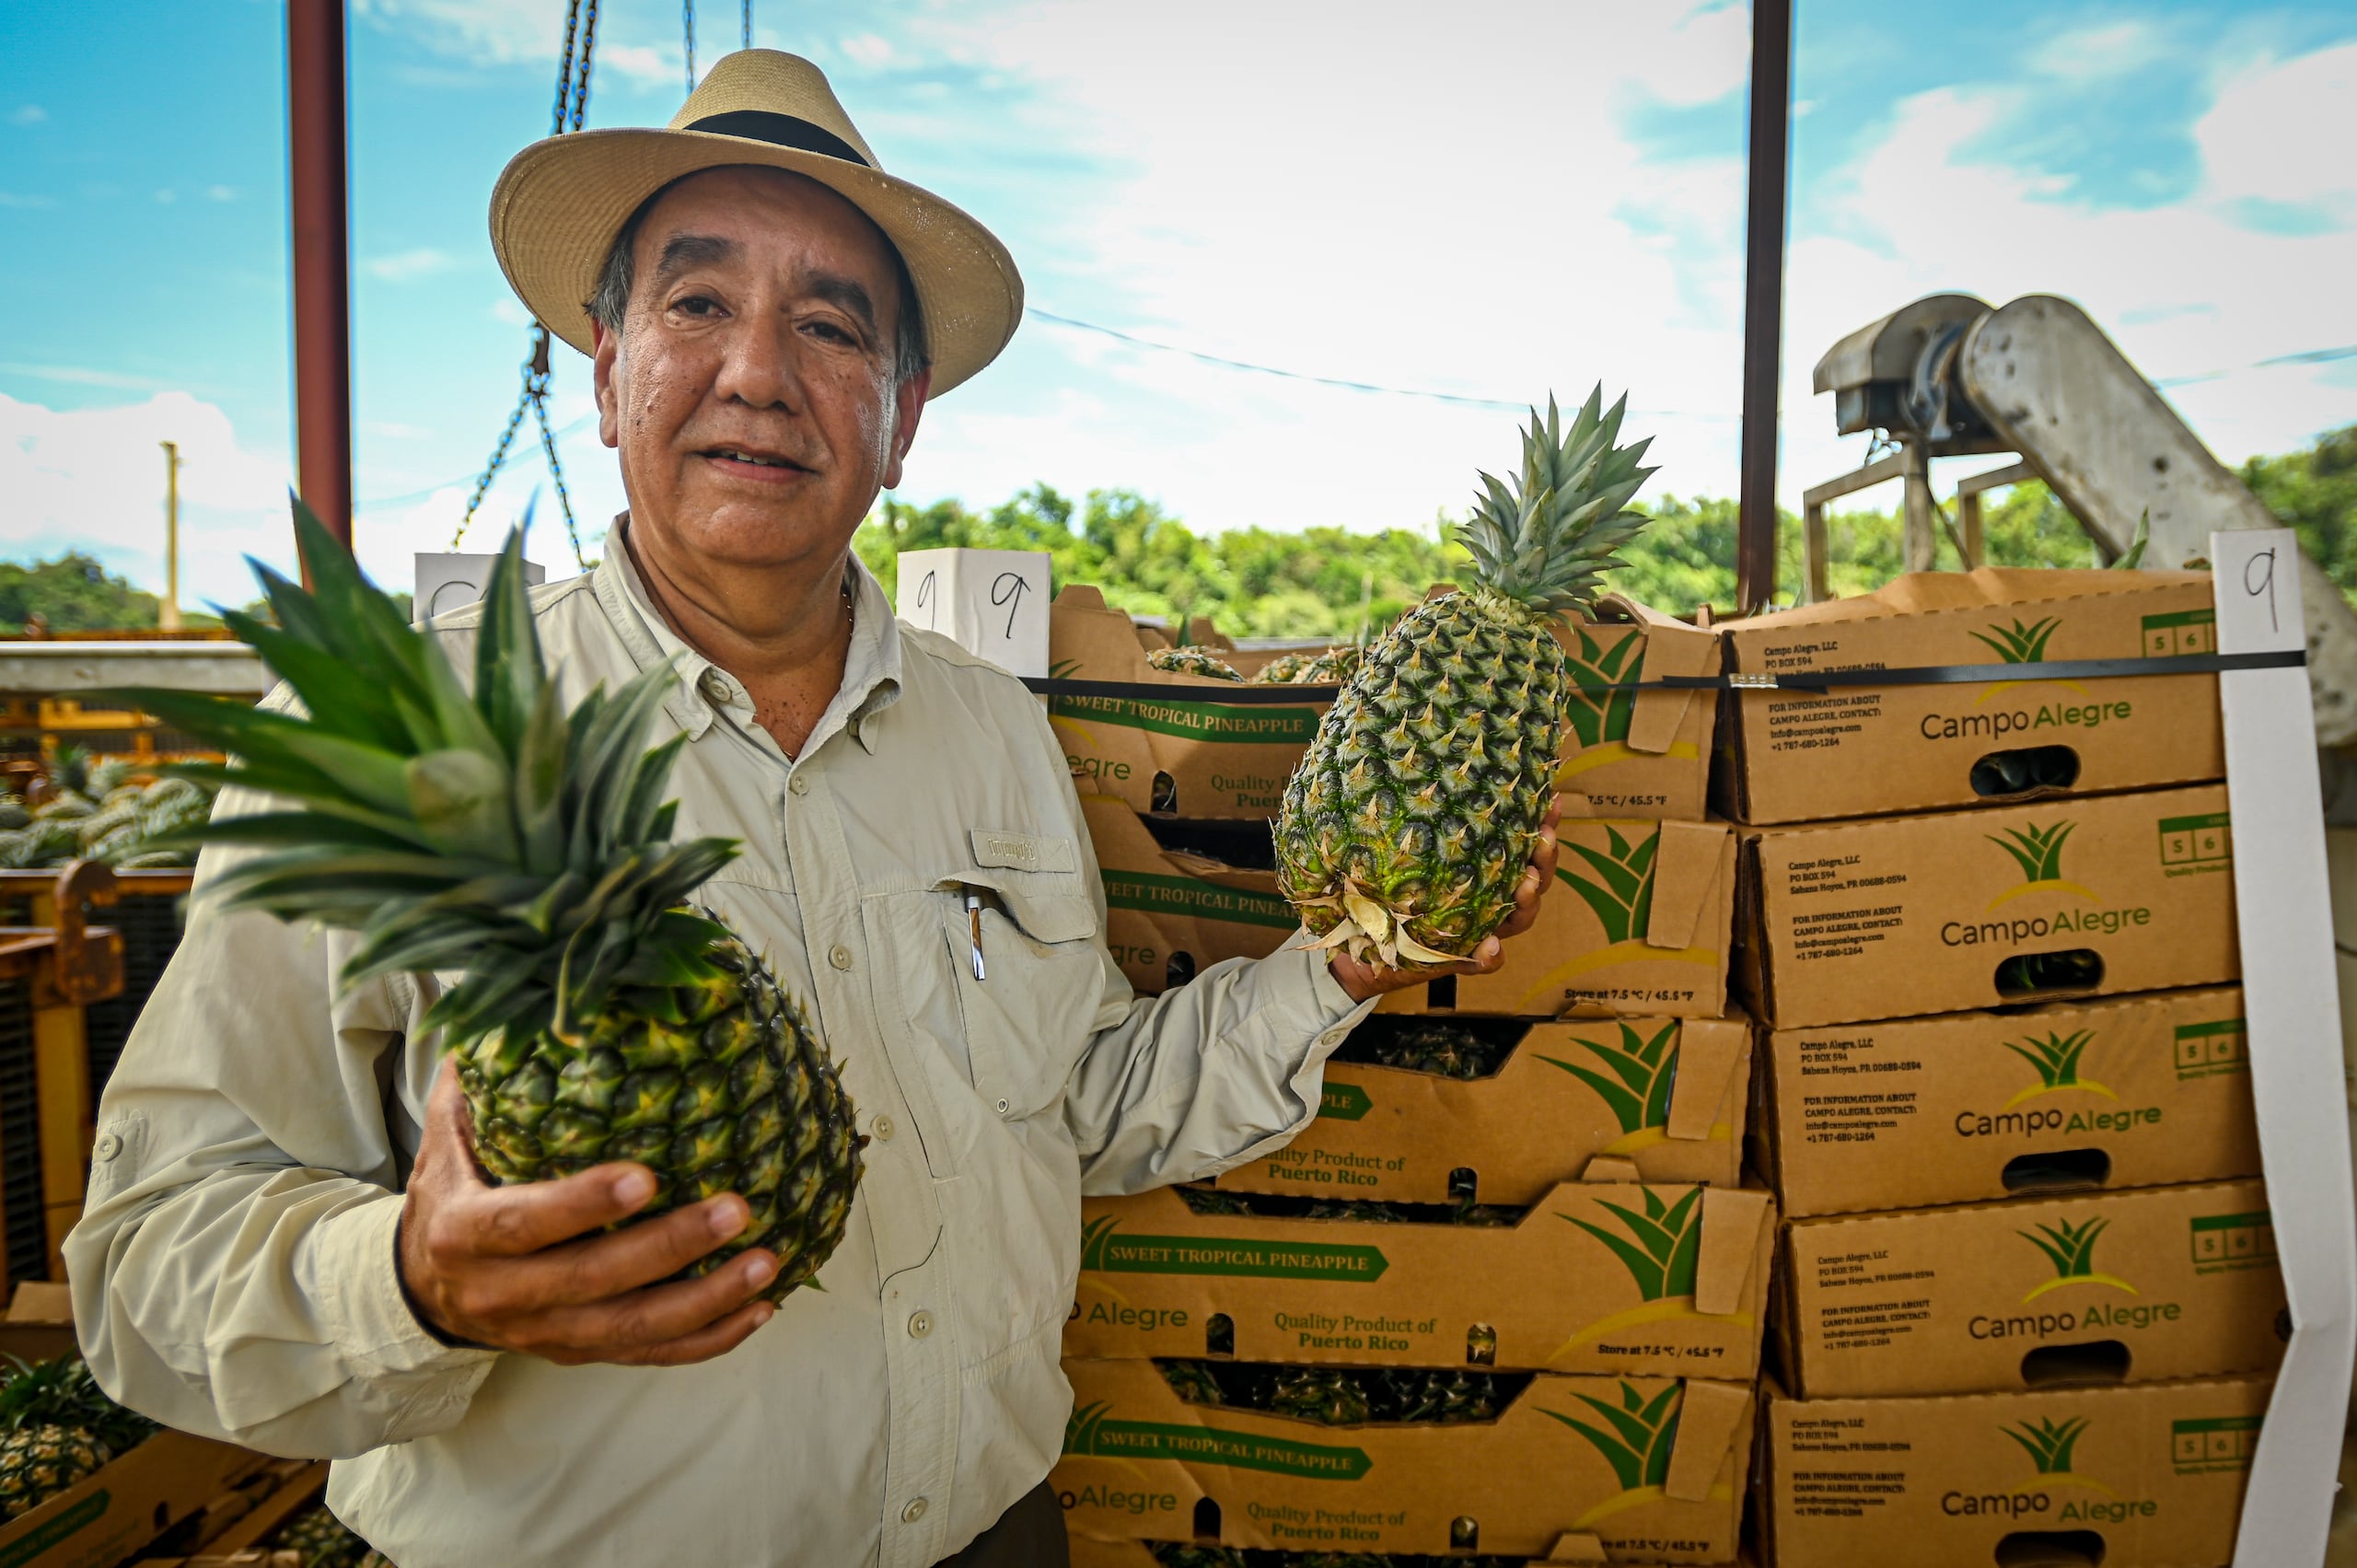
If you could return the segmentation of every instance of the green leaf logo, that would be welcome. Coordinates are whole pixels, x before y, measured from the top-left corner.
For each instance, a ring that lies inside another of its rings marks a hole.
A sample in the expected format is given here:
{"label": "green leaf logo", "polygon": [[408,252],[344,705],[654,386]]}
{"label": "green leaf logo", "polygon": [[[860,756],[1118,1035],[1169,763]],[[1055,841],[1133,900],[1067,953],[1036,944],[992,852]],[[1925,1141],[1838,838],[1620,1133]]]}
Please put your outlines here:
{"label": "green leaf logo", "polygon": [[2049,639],[2060,624],[2058,617],[2048,617],[2026,625],[2016,617],[2009,628],[1991,625],[1986,633],[1977,632],[1970,634],[1996,652],[2001,661],[2009,664],[2043,663]]}
{"label": "green leaf logo", "polygon": [[1565,1214],[1557,1215],[1594,1237],[1618,1258],[1630,1273],[1644,1301],[1655,1302],[1675,1296],[1689,1296],[1694,1293],[1701,1237],[1700,1187],[1691,1188],[1674,1204],[1666,1203],[1652,1187],[1641,1188],[1643,1214],[1599,1199],[1596,1205],[1616,1216],[1630,1234],[1626,1237],[1592,1223]]}
{"label": "green leaf logo", "polygon": [[1109,1403],[1101,1401],[1075,1409],[1068,1419],[1062,1452],[1074,1455],[1089,1455],[1097,1452],[1096,1440],[1098,1430],[1109,1411]]}
{"label": "green leaf logo", "polygon": [[1644,930],[1650,919],[1655,854],[1659,842],[1658,830],[1636,844],[1624,838],[1618,830],[1607,824],[1608,854],[1576,842],[1565,845],[1594,871],[1598,880],[1592,881],[1559,867],[1557,877],[1574,889],[1594,912],[1611,944],[1622,943]]}
{"label": "green leaf logo", "polygon": [[2075,1443],[2091,1423],[2086,1417],[2075,1417],[2058,1423],[2050,1417],[1999,1429],[2028,1453],[2038,1476],[2050,1476],[2071,1472]]}
{"label": "green leaf logo", "polygon": [[2020,869],[2023,882],[2001,894],[1987,906],[1991,910],[2033,891],[2066,891],[2097,903],[2104,901],[2092,889],[2063,877],[2061,871],[2062,849],[2077,824],[2065,820],[2043,828],[2034,825],[2006,830],[2003,836],[1984,833],[1984,838],[2004,851]]}
{"label": "green leaf logo", "polygon": [[2003,1041],[2003,1047],[2029,1063],[2038,1074],[2038,1083],[2014,1095],[2003,1109],[2010,1109],[2025,1101],[2046,1094],[2079,1089],[2117,1100],[2118,1096],[2107,1086],[2081,1074],[2084,1052],[2095,1038],[2095,1030],[2083,1028],[2066,1035],[2050,1030],[2042,1036],[2032,1035],[2016,1041]]}
{"label": "green leaf logo", "polygon": [[2119,1289],[2130,1294],[2140,1294],[2133,1285],[2117,1276],[2096,1271],[2092,1258],[2096,1243],[2110,1221],[2096,1217],[2074,1226],[2067,1218],[2051,1226],[2039,1225],[2033,1230],[2015,1233],[2042,1250],[2055,1269],[2055,1277],[2036,1286],[2023,1297],[2025,1303],[2068,1284],[2098,1284]]}
{"label": "green leaf logo", "polygon": [[1602,1421],[1601,1426],[1550,1410],[1542,1411],[1577,1433],[1608,1463],[1624,1492],[1665,1485],[1674,1447],[1682,1385],[1672,1382],[1648,1401],[1631,1385],[1623,1381],[1620,1404],[1584,1394],[1575,1397]]}
{"label": "green leaf logo", "polygon": [[1117,1229],[1120,1222],[1111,1216],[1100,1216],[1085,1226],[1082,1268],[1101,1271],[1105,1268],[1107,1245]]}
{"label": "green leaf logo", "polygon": [[1666,1023],[1649,1040],[1627,1021],[1620,1024],[1620,1043],[1616,1046],[1583,1038],[1574,1040],[1609,1069],[1609,1074],[1584,1065],[1543,1055],[1539,1059],[1578,1078],[1595,1091],[1614,1115],[1624,1135],[1632,1135],[1649,1129],[1666,1127],[1679,1055],[1673,1043],[1678,1033],[1678,1023]]}
{"label": "green leaf logo", "polygon": [[1642,674],[1643,634],[1633,629],[1608,647],[1599,643],[1585,626],[1575,627],[1579,646],[1576,654],[1566,651],[1566,668],[1572,682],[1566,700],[1566,714],[1583,748],[1626,739],[1633,713],[1635,691],[1616,686],[1637,679]]}

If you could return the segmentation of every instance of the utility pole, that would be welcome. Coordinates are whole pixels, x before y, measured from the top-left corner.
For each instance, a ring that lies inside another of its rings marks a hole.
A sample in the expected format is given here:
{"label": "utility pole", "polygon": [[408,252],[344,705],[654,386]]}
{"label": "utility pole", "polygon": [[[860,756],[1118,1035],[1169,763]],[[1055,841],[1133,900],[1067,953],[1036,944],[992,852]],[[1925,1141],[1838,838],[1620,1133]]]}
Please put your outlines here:
{"label": "utility pole", "polygon": [[1787,197],[1793,0],[1753,0],[1750,85],[1745,331],[1736,564],[1738,613],[1754,611],[1771,601],[1776,587],[1778,407]]}
{"label": "utility pole", "polygon": [[329,531],[350,548],[352,524],[352,470],[346,122],[346,23],[344,0],[286,0],[288,134],[297,463],[299,493]]}
{"label": "utility pole", "polygon": [[167,487],[165,505],[166,533],[166,590],[159,610],[159,630],[169,633],[183,630],[179,599],[178,502],[177,477],[180,460],[177,443],[167,440],[159,443],[167,458]]}

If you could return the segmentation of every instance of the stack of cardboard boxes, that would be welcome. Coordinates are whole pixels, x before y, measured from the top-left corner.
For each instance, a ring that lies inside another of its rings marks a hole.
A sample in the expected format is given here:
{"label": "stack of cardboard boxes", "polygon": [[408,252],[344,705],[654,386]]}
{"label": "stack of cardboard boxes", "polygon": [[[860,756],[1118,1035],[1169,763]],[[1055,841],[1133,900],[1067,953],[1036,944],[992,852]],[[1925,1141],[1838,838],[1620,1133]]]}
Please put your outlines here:
{"label": "stack of cardboard boxes", "polygon": [[[2216,678],[2180,676],[2086,681],[2003,680],[1739,693],[1724,715],[1721,806],[1743,829],[1738,984],[1767,1033],[1751,1138],[1785,1216],[1777,1259],[1774,1377],[1761,1430],[1761,1541],[1774,1561],[1796,1568],[1983,1568],[1991,1562],[2222,1564],[2230,1558],[2247,1468],[2288,1325],[2263,1185],[2244,1036]],[[1905,578],[1879,595],[1738,622],[1724,629],[1729,670],[1748,673],[2104,659],[2210,651],[2211,585],[2203,574],[1988,573]]]}
{"label": "stack of cardboard boxes", "polygon": [[[1752,1051],[1747,1024],[1725,1017],[1736,845],[1725,824],[1704,820],[1713,708],[1706,692],[1609,690],[1642,674],[1705,674],[1718,656],[1714,634],[1625,610],[1562,633],[1582,692],[1559,778],[1587,807],[1563,820],[1561,880],[1500,971],[1395,993],[1329,1063],[1318,1117],[1288,1146],[1200,1187],[1086,1203],[1083,1265],[1064,1344],[1076,1407],[1056,1478],[1083,1568],[1233,1562],[1235,1549],[1718,1564],[1736,1559],[1776,1219],[1768,1196],[1740,1181]],[[1051,708],[1081,784],[1109,896],[1111,940],[1135,983],[1155,991],[1224,957],[1270,952],[1296,929],[1268,873],[1267,823],[1313,729],[1190,688],[1183,704],[1058,698]],[[1057,602],[1051,655],[1058,675],[1119,679],[1127,621],[1070,588]]]}

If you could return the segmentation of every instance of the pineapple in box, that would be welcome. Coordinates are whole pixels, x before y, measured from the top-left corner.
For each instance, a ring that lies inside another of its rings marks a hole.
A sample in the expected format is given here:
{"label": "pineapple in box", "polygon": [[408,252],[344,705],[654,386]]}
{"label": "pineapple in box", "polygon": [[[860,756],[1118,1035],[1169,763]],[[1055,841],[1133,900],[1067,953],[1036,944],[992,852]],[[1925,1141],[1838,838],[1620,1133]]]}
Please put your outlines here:
{"label": "pineapple in box", "polygon": [[1549,621],[1590,601],[1615,552],[1646,520],[1624,506],[1654,470],[1639,464],[1648,441],[1617,447],[1626,400],[1603,412],[1599,387],[1565,430],[1554,405],[1524,434],[1521,470],[1511,483],[1487,476],[1459,538],[1473,557],[1470,586],[1412,610],[1366,653],[1289,783],[1276,830],[1280,889],[1322,945],[1388,965],[1445,963],[1466,958],[1505,920],[1550,800],[1571,684]]}
{"label": "pineapple in box", "polygon": [[728,928],[681,906],[737,849],[728,839],[671,842],[676,807],[661,798],[683,735],[646,751],[644,739],[674,674],[657,664],[613,693],[595,690],[568,714],[543,663],[522,576],[520,540],[512,535],[491,579],[470,694],[440,648],[362,576],[349,553],[298,505],[297,530],[316,593],[261,570],[276,627],[231,610],[224,618],[301,697],[308,717],[168,690],[118,692],[122,700],[235,755],[236,764],[180,769],[196,779],[244,784],[275,798],[284,808],[212,821],[190,836],[259,852],[226,865],[212,885],[226,905],[355,931],[359,939],[340,978],[347,987],[395,972],[464,970],[427,1015],[457,1058],[472,1116],[475,1156],[495,1182],[552,1179],[610,1159],[644,1163],[659,1183],[641,1219],[727,1191],[743,1195],[754,1214],[746,1232],[693,1268],[700,1274],[756,1245],[778,1255],[772,1301],[813,1277],[840,1242],[864,1165],[851,1103],[829,1053],[799,1006]]}
{"label": "pineapple in box", "polygon": [[1172,648],[1150,650],[1146,656],[1149,667],[1161,671],[1239,682],[1244,679],[1222,656],[1218,650],[1198,645],[1185,645]]}
{"label": "pineapple in box", "polygon": [[0,1523],[14,1518],[79,1484],[116,1456],[128,1452],[157,1429],[153,1422],[115,1403],[100,1389],[87,1365],[77,1356],[64,1356],[35,1365],[11,1357],[5,1381],[0,1381]]}
{"label": "pineapple in box", "polygon": [[328,1508],[319,1505],[294,1517],[280,1529],[272,1546],[274,1551],[292,1551],[299,1561],[300,1568],[357,1568],[370,1550],[366,1541],[345,1527]]}

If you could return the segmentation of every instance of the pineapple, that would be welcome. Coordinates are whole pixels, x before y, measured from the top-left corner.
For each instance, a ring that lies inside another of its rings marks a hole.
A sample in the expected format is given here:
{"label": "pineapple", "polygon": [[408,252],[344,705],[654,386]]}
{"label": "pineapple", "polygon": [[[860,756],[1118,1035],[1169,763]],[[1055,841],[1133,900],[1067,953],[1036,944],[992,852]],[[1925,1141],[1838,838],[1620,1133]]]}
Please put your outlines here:
{"label": "pineapple", "polygon": [[472,1116],[475,1157],[501,1184],[554,1179],[610,1159],[643,1162],[658,1182],[641,1219],[728,1191],[745,1197],[753,1214],[746,1232],[691,1270],[702,1274],[747,1248],[771,1249],[781,1266],[766,1295],[774,1302],[814,1276],[840,1241],[864,1166],[852,1105],[829,1053],[798,1005],[729,929],[680,906],[737,848],[726,839],[670,842],[676,806],[660,802],[683,735],[646,751],[643,740],[674,675],[658,664],[614,693],[595,690],[567,714],[545,669],[522,578],[520,539],[511,535],[487,595],[470,697],[442,650],[361,575],[353,557],[297,505],[296,528],[316,592],[259,569],[277,625],[232,611],[224,620],[296,689],[310,717],[167,690],[116,696],[237,756],[237,764],[179,769],[202,782],[246,784],[276,798],[283,809],[213,821],[185,837],[263,852],[226,866],[215,885],[225,905],[355,931],[360,938],[340,978],[347,987],[396,972],[465,970],[426,1016],[455,1055]]}
{"label": "pineapple", "polygon": [[369,1550],[366,1542],[344,1527],[326,1506],[318,1506],[294,1517],[281,1528],[273,1544],[274,1551],[292,1552],[298,1558],[300,1568],[356,1568]]}
{"label": "pineapple", "polygon": [[0,1387],[0,1523],[17,1516],[80,1483],[116,1456],[130,1451],[157,1430],[156,1423],[115,1403],[99,1388],[86,1362],[70,1354],[35,1365],[9,1357],[10,1368]]}
{"label": "pineapple", "polygon": [[1303,672],[1312,664],[1317,656],[1306,652],[1293,652],[1281,655],[1264,666],[1250,678],[1251,684],[1281,684],[1293,683],[1300,679]]}
{"label": "pineapple", "polygon": [[1241,682],[1244,679],[1222,656],[1220,651],[1204,646],[1189,645],[1172,648],[1149,650],[1146,656],[1149,666],[1157,670],[1202,678]]}
{"label": "pineapple", "polygon": [[1212,1369],[1202,1362],[1187,1360],[1162,1360],[1156,1364],[1167,1385],[1188,1404],[1217,1406],[1225,1403],[1224,1392]]}
{"label": "pineapple", "polygon": [[1473,557],[1469,587],[1417,606],[1376,644],[1330,710],[1288,785],[1276,830],[1280,888],[1321,946],[1393,968],[1464,959],[1505,920],[1551,797],[1569,685],[1562,653],[1547,628],[1553,616],[1588,601],[1614,553],[1645,521],[1622,508],[1654,470],[1639,466],[1648,441],[1617,447],[1626,399],[1602,412],[1600,386],[1565,430],[1554,405],[1525,433],[1521,472],[1510,485],[1487,475],[1459,539]]}
{"label": "pineapple", "polygon": [[1355,645],[1346,645],[1331,648],[1310,662],[1295,679],[1298,684],[1345,684],[1354,677],[1363,660],[1364,651]]}
{"label": "pineapple", "polygon": [[31,820],[31,816],[20,796],[13,792],[0,793],[0,830],[20,830],[28,826]]}
{"label": "pineapple", "polygon": [[1497,1412],[1492,1379],[1487,1376],[1457,1370],[1402,1371],[1389,1375],[1388,1405],[1385,1419],[1406,1423],[1455,1423],[1494,1420]]}
{"label": "pineapple", "polygon": [[1242,1551],[1224,1547],[1193,1543],[1161,1542],[1153,1544],[1150,1549],[1158,1568],[1248,1568],[1248,1559]]}
{"label": "pineapple", "polygon": [[1267,1402],[1271,1411],[1333,1425],[1359,1424],[1370,1420],[1370,1402],[1358,1375],[1339,1368],[1293,1367],[1281,1370]]}

